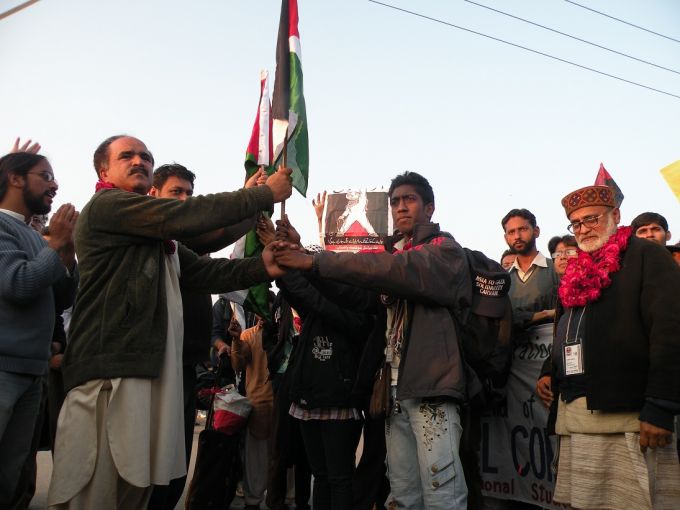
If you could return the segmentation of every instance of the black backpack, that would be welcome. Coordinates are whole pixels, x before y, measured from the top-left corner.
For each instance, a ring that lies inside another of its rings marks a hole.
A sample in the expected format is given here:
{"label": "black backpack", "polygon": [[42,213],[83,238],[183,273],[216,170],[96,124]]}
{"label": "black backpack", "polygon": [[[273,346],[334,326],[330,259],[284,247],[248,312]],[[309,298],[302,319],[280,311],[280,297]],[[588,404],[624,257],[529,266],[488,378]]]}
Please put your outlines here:
{"label": "black backpack", "polygon": [[497,401],[504,398],[505,393],[504,389],[509,376],[513,350],[512,337],[512,307],[509,296],[510,276],[499,263],[487,257],[481,252],[464,248],[469,268],[472,285],[472,301],[469,308],[456,315],[465,362],[476,374],[483,387],[482,397],[484,402]]}

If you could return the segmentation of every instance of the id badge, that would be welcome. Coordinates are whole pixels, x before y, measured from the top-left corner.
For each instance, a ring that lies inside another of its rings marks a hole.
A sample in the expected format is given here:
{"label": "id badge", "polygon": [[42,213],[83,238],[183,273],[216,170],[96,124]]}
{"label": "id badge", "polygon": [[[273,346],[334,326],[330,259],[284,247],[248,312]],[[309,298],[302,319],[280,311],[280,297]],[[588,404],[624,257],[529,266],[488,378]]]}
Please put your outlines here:
{"label": "id badge", "polygon": [[582,343],[577,341],[576,343],[568,343],[564,345],[563,349],[565,373],[566,376],[579,375],[584,374],[583,357],[583,352]]}

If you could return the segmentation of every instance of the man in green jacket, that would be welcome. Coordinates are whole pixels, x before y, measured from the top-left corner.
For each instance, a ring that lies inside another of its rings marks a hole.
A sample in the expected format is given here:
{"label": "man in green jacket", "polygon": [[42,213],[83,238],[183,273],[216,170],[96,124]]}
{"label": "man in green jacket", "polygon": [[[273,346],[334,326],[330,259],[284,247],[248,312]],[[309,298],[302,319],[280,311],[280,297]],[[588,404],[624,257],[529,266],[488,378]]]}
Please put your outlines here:
{"label": "man in green jacket", "polygon": [[153,157],[142,141],[128,136],[115,136],[104,141],[95,152],[94,163],[99,179],[94,196],[83,209],[76,227],[75,240],[81,275],[79,294],[71,323],[70,340],[62,365],[65,389],[69,391],[60,416],[48,504],[54,508],[146,508],[153,485],[164,485],[186,473],[182,421],[182,343],[183,323],[180,287],[215,293],[245,288],[284,274],[266,248],[261,258],[237,260],[202,258],[173,239],[190,238],[237,222],[286,199],[291,193],[290,169],[280,169],[261,187],[180,200],[147,197],[152,181]]}

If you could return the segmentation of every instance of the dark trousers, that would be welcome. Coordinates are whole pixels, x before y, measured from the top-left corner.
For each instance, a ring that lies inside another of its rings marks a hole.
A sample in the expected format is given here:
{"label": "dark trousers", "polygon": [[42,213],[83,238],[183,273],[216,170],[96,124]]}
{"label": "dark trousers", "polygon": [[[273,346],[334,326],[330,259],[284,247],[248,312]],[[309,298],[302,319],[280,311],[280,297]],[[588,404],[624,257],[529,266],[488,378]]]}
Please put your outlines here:
{"label": "dark trousers", "polygon": [[390,491],[389,481],[386,475],[386,465],[385,418],[374,419],[367,415],[363,425],[363,450],[361,458],[354,474],[353,485],[353,510],[373,510],[374,504],[378,508],[383,508]]}
{"label": "dark trousers", "polygon": [[289,374],[277,375],[272,381],[274,392],[269,470],[266,503],[270,509],[279,510],[284,509],[287,489],[287,471],[290,466],[295,466],[295,502],[296,510],[308,510],[311,491],[311,473],[300,431],[298,421],[288,414],[291,402],[289,398]]}
{"label": "dark trousers", "polygon": [[354,420],[313,420],[305,421],[299,420],[300,428],[310,466],[314,476],[313,505],[314,509],[347,510],[352,510],[352,483],[355,461],[355,454],[358,443],[361,422]]}
{"label": "dark trousers", "polygon": [[[185,445],[187,470],[189,465],[192,451],[197,402],[195,389],[197,380],[195,365],[183,365],[184,416]],[[183,493],[187,477],[186,476],[171,480],[170,485],[155,485],[149,502],[148,510],[174,510]]]}
{"label": "dark trousers", "polygon": [[41,446],[47,446],[47,439],[44,433],[47,410],[47,376],[44,376],[41,381],[41,385],[42,389],[39,412],[34,427],[30,450],[28,455],[21,470],[19,479],[9,508],[13,510],[24,510],[28,508],[35,494],[37,478],[37,454]]}

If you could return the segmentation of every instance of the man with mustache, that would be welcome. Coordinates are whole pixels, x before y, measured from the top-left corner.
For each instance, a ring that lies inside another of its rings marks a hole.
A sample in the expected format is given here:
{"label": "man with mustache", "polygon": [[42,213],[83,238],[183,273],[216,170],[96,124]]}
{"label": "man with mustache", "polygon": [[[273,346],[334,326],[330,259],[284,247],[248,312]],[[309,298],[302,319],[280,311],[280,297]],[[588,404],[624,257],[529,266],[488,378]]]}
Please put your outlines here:
{"label": "man with mustache", "polygon": [[518,343],[525,343],[538,326],[553,323],[558,279],[555,273],[552,260],[547,258],[536,249],[536,240],[540,234],[540,229],[537,224],[535,216],[527,209],[511,209],[501,221],[504,232],[504,236],[510,250],[516,254],[516,258],[509,270],[511,275],[511,286],[509,294],[513,305],[514,341]]}
{"label": "man with mustache", "polygon": [[659,245],[636,237],[631,227],[618,227],[621,215],[611,190],[605,186],[589,186],[570,193],[561,200],[580,250],[578,258],[568,266],[560,284],[559,297],[564,310],[557,326],[552,355],[552,378],[555,397],[558,401],[556,431],[560,438],[558,476],[553,500],[580,509],[634,509],[680,508],[680,467],[673,439],[673,418],[680,410],[680,301],[676,297],[680,284],[680,270],[666,249]]}
{"label": "man with mustache", "polygon": [[62,205],[53,215],[50,226],[52,235],[48,243],[29,225],[33,216],[48,213],[58,188],[51,166],[44,156],[27,152],[17,152],[0,158],[0,265],[2,272],[0,279],[0,398],[0,508],[8,508],[18,482],[21,470],[29,454],[35,423],[38,416],[42,390],[42,379],[47,369],[55,318],[55,305],[66,307],[71,305],[77,285],[73,239],[73,229],[79,212],[70,204]]}
{"label": "man with mustache", "polygon": [[94,165],[99,178],[94,195],[85,207],[74,232],[82,279],[71,323],[69,343],[61,367],[67,396],[60,415],[54,455],[54,471],[47,501],[51,508],[146,509],[153,485],[164,485],[186,474],[182,404],[182,361],[183,321],[180,287],[211,293],[245,288],[283,275],[270,250],[265,249],[261,257],[237,260],[202,258],[174,239],[190,238],[238,222],[287,198],[291,193],[290,169],[281,168],[260,187],[179,200],[146,196],[152,185],[153,156],[141,140],[123,135],[107,138],[94,153]]}

